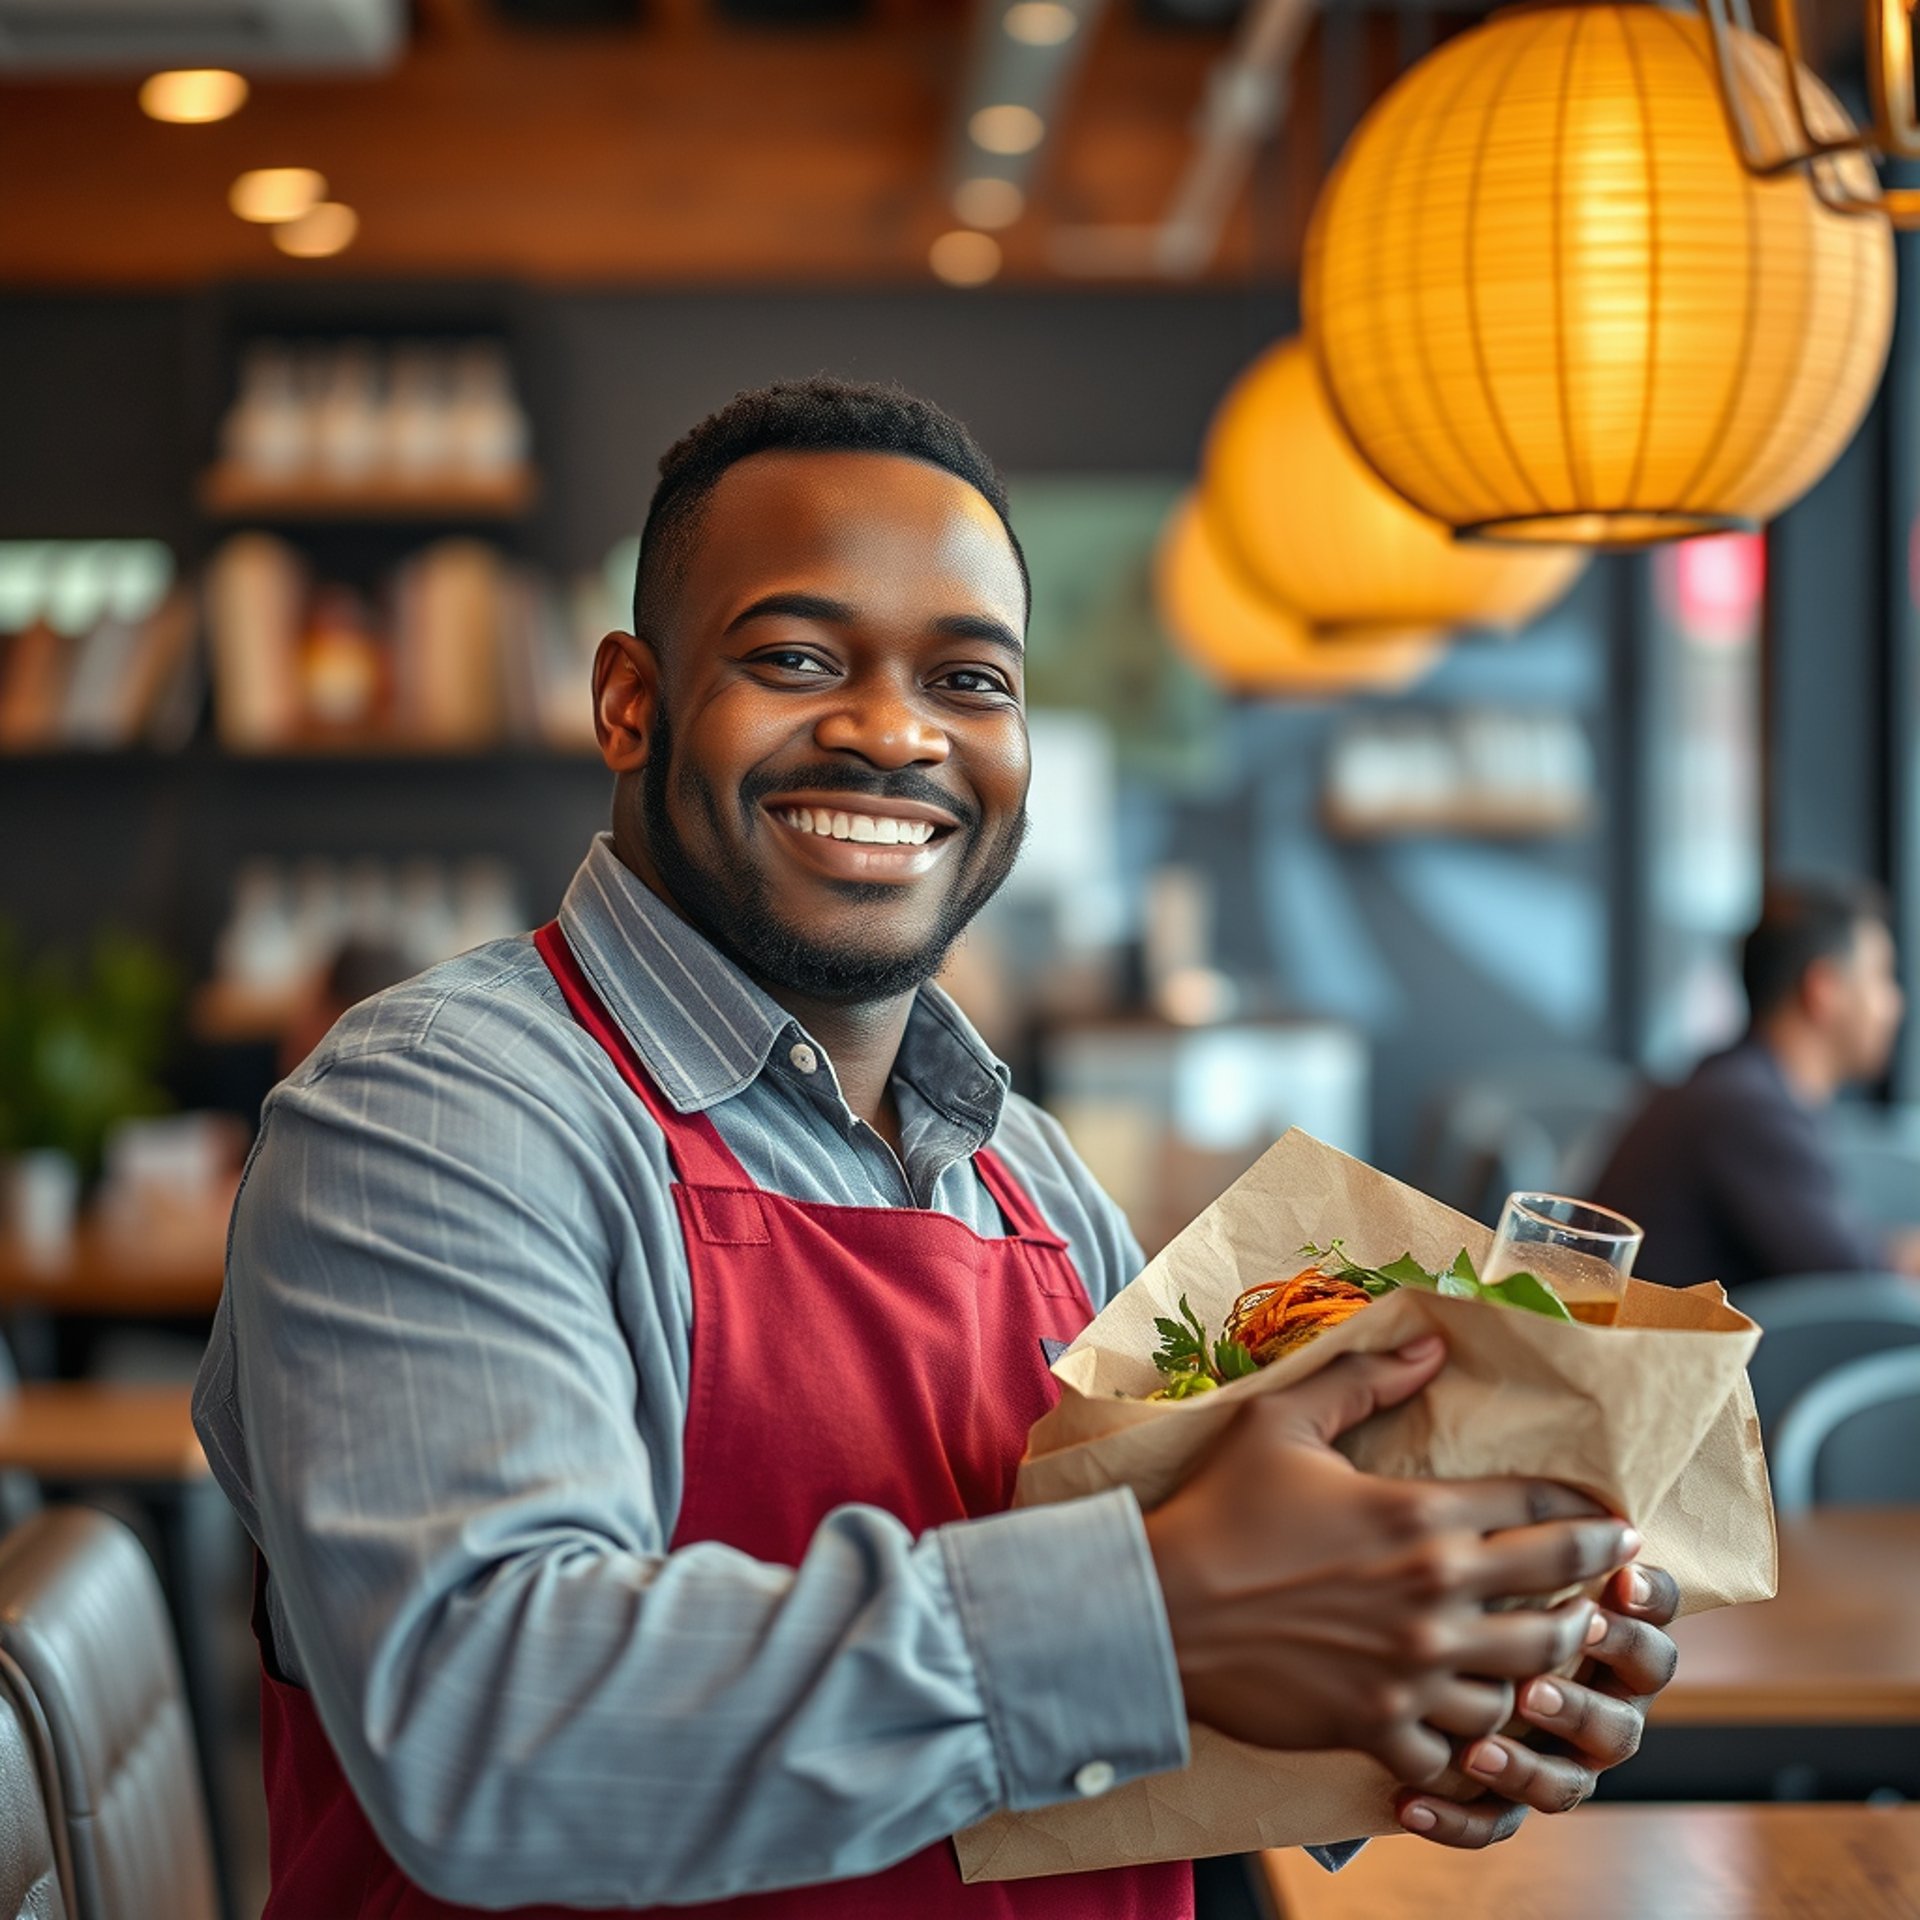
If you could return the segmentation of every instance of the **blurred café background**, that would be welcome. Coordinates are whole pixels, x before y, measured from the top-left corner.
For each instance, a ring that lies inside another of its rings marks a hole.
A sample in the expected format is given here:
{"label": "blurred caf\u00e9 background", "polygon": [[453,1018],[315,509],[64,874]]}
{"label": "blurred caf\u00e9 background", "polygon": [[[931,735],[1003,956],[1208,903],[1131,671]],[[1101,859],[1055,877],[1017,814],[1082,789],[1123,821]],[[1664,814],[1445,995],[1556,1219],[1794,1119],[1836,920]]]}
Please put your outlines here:
{"label": "blurred caf\u00e9 background", "polygon": [[[735,389],[817,370],[905,382],[963,417],[1007,473],[1034,580],[1028,687],[1035,765],[1030,851],[952,963],[950,986],[1157,1247],[1295,1124],[1485,1219],[1514,1188],[1587,1192],[1636,1102],[1742,1031],[1739,948],[1771,875],[1849,874],[1885,887],[1909,998],[1920,970],[1920,340],[1897,55],[1848,3],[1750,18],[1586,0],[1502,13],[1408,0],[0,0],[0,1297],[11,1387],[0,1430],[11,1512],[78,1492],[128,1516],[155,1555],[172,1605],[227,1915],[256,1912],[264,1884],[241,1544],[185,1425],[184,1396],[220,1285],[224,1220],[262,1098],[352,1002],[459,950],[545,919],[609,805],[585,685],[598,637],[627,622],[638,531],[659,452]],[[1909,1438],[1905,1485],[1873,1481],[1877,1533],[1829,1487],[1842,1531],[1791,1551],[1828,1581],[1726,1623],[1609,1797],[1625,1802],[1895,1800],[1920,1791],[1920,1513]],[[1907,1026],[1883,1079],[1842,1103],[1834,1147],[1850,1199],[1888,1232],[1920,1218],[1920,1027]],[[1817,1311],[1794,1345],[1828,1364],[1920,1339],[1920,1290],[1885,1275],[1865,1305]],[[1754,31],[1797,40],[1817,83],[1796,90]],[[1744,1824],[1658,1852],[1787,1844]],[[1268,1875],[1290,1914],[1360,1912]]]}

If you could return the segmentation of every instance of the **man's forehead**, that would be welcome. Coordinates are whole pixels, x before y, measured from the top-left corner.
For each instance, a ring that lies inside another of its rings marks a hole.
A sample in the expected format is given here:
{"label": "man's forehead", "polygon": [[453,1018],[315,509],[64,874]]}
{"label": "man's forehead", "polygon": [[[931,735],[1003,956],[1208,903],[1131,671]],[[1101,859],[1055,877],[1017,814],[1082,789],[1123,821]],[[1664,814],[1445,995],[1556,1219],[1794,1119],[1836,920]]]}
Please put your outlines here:
{"label": "man's forehead", "polygon": [[1015,618],[1024,614],[1024,587],[1009,535],[991,503],[964,479],[931,462],[891,452],[769,450],[738,461],[719,478],[701,512],[688,555],[686,581],[713,590],[797,565],[858,571],[880,565],[895,581],[903,570],[1010,602]]}

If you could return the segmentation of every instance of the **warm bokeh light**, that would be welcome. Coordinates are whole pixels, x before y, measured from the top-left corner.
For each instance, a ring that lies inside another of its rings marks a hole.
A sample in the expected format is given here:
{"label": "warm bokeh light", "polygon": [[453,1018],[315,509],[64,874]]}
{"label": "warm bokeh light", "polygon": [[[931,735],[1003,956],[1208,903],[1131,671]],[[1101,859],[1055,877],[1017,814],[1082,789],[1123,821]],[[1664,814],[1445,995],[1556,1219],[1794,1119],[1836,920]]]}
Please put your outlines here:
{"label": "warm bokeh light", "polygon": [[[1692,12],[1589,1],[1513,10],[1448,42],[1401,81],[1362,125],[1321,199],[1310,238],[1305,288],[1308,333],[1341,421],[1366,459],[1407,500],[1449,525],[1499,538],[1632,545],[1769,519],[1814,484],[1853,436],[1885,365],[1894,308],[1893,248],[1886,218],[1828,211],[1799,171],[1761,180],[1743,168],[1730,138],[1707,26]],[[1784,150],[1793,124],[1792,92],[1777,48],[1745,34],[1734,42],[1744,95],[1765,138]],[[1804,85],[1815,131],[1835,135],[1847,124],[1834,98],[1809,74]],[[1831,163],[1852,188],[1871,190],[1868,163],[1857,154]]]}
{"label": "warm bokeh light", "polygon": [[326,201],[315,205],[297,219],[274,227],[273,240],[281,251],[298,258],[323,258],[337,254],[351,244],[358,230],[358,216],[350,206],[337,202]]}
{"label": "warm bokeh light", "polygon": [[1000,245],[986,233],[958,230],[941,235],[930,248],[929,263],[936,276],[949,285],[966,287],[982,285],[994,278],[1000,269],[1002,258]]}
{"label": "warm bokeh light", "polygon": [[241,219],[262,224],[277,224],[299,219],[324,200],[329,186],[324,176],[311,168],[262,168],[243,173],[234,181],[229,193],[229,206]]}
{"label": "warm bokeh light", "polygon": [[1040,115],[1030,107],[1014,104],[999,104],[978,109],[970,118],[969,130],[972,141],[986,151],[1003,155],[1026,154],[1040,145],[1045,133],[1045,125]]}
{"label": "warm bokeh light", "polygon": [[964,180],[955,191],[952,204],[956,217],[969,227],[986,230],[1000,230],[1017,223],[1025,211],[1026,196],[1021,187],[1012,181],[988,176],[981,176]]}
{"label": "warm bokeh light", "polygon": [[1387,691],[1406,688],[1437,662],[1444,647],[1440,637],[1409,632],[1378,640],[1318,640],[1302,622],[1254,588],[1222,550],[1196,492],[1183,499],[1166,523],[1155,562],[1155,598],[1162,622],[1197,666],[1233,690],[1326,698],[1363,689]]}
{"label": "warm bokeh light", "polygon": [[1586,564],[1587,552],[1577,547],[1523,549],[1455,540],[1444,525],[1418,512],[1385,485],[1357,455],[1332,414],[1305,343],[1296,338],[1272,348],[1236,382],[1216,414],[1206,449],[1204,479],[1209,517],[1226,551],[1253,584],[1322,632],[1351,634],[1434,627],[1518,625],[1558,599]]}
{"label": "warm bokeh light", "polygon": [[1012,39],[1027,45],[1045,47],[1060,45],[1072,36],[1079,24],[1077,14],[1060,0],[1017,0],[1003,15],[1003,28]]}
{"label": "warm bokeh light", "polygon": [[159,72],[146,79],[139,92],[140,107],[151,119],[174,124],[205,124],[229,118],[245,104],[249,92],[248,83],[240,74],[224,69],[189,69]]}

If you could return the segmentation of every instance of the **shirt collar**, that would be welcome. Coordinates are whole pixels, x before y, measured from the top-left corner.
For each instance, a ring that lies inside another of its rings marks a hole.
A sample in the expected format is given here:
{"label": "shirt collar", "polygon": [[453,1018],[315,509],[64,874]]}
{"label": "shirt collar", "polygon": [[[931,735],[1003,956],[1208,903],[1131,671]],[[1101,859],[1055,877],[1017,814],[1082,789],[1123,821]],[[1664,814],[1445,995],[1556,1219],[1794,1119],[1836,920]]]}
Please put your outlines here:
{"label": "shirt collar", "polygon": [[[784,1036],[790,1045],[805,1037],[799,1023],[697,930],[666,905],[614,853],[610,834],[598,834],[565,895],[558,918],[569,945],[612,1015],[676,1112],[702,1111],[742,1091],[766,1070]],[[984,1140],[996,1128],[1011,1077],[949,995],[931,983],[919,989],[894,1071],[926,1102]]]}

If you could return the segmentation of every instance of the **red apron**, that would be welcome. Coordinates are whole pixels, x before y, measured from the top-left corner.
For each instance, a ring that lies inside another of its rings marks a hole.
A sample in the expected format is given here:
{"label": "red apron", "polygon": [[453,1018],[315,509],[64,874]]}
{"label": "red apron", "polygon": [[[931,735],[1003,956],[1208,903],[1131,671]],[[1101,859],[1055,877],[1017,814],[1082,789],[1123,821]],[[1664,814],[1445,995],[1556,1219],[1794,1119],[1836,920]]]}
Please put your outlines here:
{"label": "red apron", "polygon": [[[797,1565],[824,1516],[848,1502],[882,1507],[915,1532],[1007,1508],[1027,1431],[1053,1397],[1041,1339],[1070,1340],[1090,1319],[1090,1305],[1067,1249],[994,1153],[982,1150],[974,1161],[1012,1231],[991,1241],[940,1212],[805,1203],[756,1188],[704,1113],[681,1116],[664,1100],[552,924],[535,939],[568,1004],[663,1130],[677,1179],[673,1190],[693,1281],[693,1336],[682,1505],[671,1545],[718,1540],[772,1564]],[[482,1920],[420,1891],[384,1851],[340,1770],[307,1691],[277,1678],[270,1658],[263,1663],[263,1736],[273,1886],[262,1920]],[[945,1840],[873,1876],[654,1912],[781,1920],[1192,1920],[1192,1869],[1184,1863],[966,1886]],[[763,1315],[768,1302],[810,1337],[780,1346],[778,1392],[770,1392]],[[577,1909],[518,1908],[522,1920],[577,1920]],[[256,1629],[268,1649],[263,1602],[256,1596]]]}

